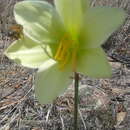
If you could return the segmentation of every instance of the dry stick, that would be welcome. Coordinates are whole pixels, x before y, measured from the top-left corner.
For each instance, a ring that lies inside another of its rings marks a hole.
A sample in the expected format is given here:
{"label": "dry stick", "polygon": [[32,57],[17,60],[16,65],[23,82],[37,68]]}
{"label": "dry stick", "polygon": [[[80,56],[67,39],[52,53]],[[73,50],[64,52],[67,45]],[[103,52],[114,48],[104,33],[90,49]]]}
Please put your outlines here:
{"label": "dry stick", "polygon": [[74,73],[74,85],[75,89],[74,94],[74,130],[78,130],[78,120],[77,122],[78,118],[78,94],[79,80],[79,74],[75,72]]}

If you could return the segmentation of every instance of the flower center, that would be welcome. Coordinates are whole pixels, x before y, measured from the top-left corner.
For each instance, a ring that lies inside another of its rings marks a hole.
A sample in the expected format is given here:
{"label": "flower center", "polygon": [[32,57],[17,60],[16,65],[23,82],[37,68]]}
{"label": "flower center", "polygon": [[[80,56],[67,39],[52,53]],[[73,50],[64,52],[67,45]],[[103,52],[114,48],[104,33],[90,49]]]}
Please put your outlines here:
{"label": "flower center", "polygon": [[61,40],[55,55],[54,58],[56,60],[59,62],[59,66],[60,70],[62,70],[66,67],[64,66],[70,61],[68,60],[72,60],[72,67],[73,71],[76,71],[77,54],[77,49],[78,48],[74,47],[74,43],[76,43],[72,40],[70,40],[68,36],[64,36]]}

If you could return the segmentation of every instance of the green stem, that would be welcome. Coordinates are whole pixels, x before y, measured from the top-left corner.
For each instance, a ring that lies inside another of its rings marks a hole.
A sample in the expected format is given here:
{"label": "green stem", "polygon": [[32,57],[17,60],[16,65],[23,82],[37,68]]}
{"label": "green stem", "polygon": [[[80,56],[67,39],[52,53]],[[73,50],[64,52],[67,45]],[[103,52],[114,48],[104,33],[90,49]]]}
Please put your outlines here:
{"label": "green stem", "polygon": [[74,73],[74,85],[75,89],[74,94],[74,130],[78,130],[78,94],[79,80],[79,74],[75,72]]}

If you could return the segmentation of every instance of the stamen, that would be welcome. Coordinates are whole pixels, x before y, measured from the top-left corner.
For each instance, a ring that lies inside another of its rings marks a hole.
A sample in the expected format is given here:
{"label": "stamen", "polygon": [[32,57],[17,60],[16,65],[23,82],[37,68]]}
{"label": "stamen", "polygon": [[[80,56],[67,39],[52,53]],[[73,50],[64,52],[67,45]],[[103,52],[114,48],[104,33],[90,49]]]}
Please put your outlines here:
{"label": "stamen", "polygon": [[60,60],[60,55],[63,47],[63,43],[61,41],[57,51],[55,57],[54,55],[54,59],[59,60]]}
{"label": "stamen", "polygon": [[64,59],[64,60],[60,65],[59,69],[62,70],[63,70],[69,59],[70,54],[68,53],[70,52],[68,52]]}
{"label": "stamen", "polygon": [[64,36],[61,40],[58,48],[54,57],[55,60],[59,62],[59,67],[62,71],[69,60],[70,56],[72,56],[71,61],[72,59],[72,67],[73,71],[76,71],[76,66],[77,62],[76,64],[77,60],[77,46],[75,49],[75,42],[73,40],[69,39],[69,38],[68,36]]}
{"label": "stamen", "polygon": [[64,59],[69,47],[70,42],[69,44],[70,41],[66,39],[68,39],[69,38],[65,35],[61,40],[58,48],[55,56],[54,55],[54,59],[60,61]]}
{"label": "stamen", "polygon": [[67,42],[62,43],[64,44],[63,50],[61,52],[60,58],[62,61],[65,57],[68,50],[69,52],[69,46]]}

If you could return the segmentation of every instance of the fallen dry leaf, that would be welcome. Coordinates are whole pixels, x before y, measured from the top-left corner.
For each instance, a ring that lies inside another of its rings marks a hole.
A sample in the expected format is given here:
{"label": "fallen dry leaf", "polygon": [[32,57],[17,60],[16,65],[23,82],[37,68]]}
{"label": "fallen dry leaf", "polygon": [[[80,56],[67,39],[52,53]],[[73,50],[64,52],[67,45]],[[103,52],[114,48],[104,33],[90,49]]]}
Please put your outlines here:
{"label": "fallen dry leaf", "polygon": [[117,122],[116,127],[120,125],[123,120],[124,122],[124,120],[126,116],[127,112],[121,112],[117,113]]}
{"label": "fallen dry leaf", "polygon": [[112,93],[115,94],[125,94],[130,93],[130,89],[122,89],[116,88],[112,88]]}

